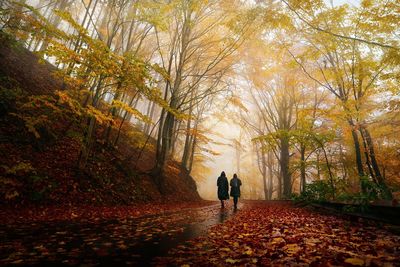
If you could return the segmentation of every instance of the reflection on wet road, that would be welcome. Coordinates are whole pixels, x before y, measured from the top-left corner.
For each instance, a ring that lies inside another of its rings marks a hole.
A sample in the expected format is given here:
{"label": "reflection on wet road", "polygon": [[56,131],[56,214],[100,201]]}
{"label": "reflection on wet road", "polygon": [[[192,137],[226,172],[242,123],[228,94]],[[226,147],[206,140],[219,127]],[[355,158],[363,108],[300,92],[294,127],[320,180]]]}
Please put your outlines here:
{"label": "reflection on wet road", "polygon": [[190,209],[138,218],[128,218],[91,222],[67,222],[6,226],[0,226],[1,243],[0,248],[0,265],[9,264],[38,265],[49,264],[80,265],[110,265],[115,264],[122,265],[149,266],[155,257],[166,255],[169,250],[186,241],[206,234],[208,229],[214,225],[222,223],[232,217],[235,213],[230,206],[222,210],[218,204],[199,208]]}
{"label": "reflection on wet road", "polygon": [[[158,239],[140,243],[140,245],[136,247],[136,252],[141,255],[137,262],[142,266],[150,266],[153,258],[167,255],[169,250],[188,240],[207,234],[207,230],[211,227],[228,219],[237,212],[230,208],[221,209],[219,205],[215,205],[206,208],[202,208],[195,210],[191,221],[182,225],[182,231],[174,235],[163,236]],[[175,215],[180,215],[180,213]]]}

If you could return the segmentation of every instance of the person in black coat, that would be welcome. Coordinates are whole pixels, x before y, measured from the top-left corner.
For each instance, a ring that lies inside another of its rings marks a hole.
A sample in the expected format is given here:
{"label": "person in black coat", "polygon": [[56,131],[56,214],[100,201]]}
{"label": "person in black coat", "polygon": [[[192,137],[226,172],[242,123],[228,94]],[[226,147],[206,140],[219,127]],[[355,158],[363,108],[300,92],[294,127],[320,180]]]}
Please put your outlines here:
{"label": "person in black coat", "polygon": [[224,171],[223,170],[220,176],[219,176],[217,180],[218,192],[218,197],[221,202],[221,208],[224,208],[224,200],[230,199],[229,198],[229,192],[228,194],[229,188],[228,180],[227,178]]}
{"label": "person in black coat", "polygon": [[233,198],[234,204],[234,208],[236,211],[237,207],[238,199],[239,198],[241,193],[240,191],[240,187],[242,184],[241,180],[237,177],[237,174],[234,174],[233,178],[230,181],[230,185],[231,187],[230,196],[234,197]]}

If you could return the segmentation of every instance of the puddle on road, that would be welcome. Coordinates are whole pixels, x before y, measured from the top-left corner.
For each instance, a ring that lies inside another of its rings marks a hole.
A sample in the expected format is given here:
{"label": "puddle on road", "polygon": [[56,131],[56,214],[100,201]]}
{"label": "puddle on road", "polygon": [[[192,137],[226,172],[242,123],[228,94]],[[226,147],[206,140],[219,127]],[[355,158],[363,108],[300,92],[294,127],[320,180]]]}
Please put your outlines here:
{"label": "puddle on road", "polygon": [[167,236],[156,239],[149,241],[145,241],[141,242],[139,246],[135,248],[135,253],[141,256],[136,259],[135,264],[139,263],[140,266],[151,266],[152,259],[156,257],[162,256],[166,256],[169,251],[174,248],[188,240],[205,235],[206,235],[208,229],[217,224],[222,223],[234,215],[236,211],[227,208],[223,209],[216,209],[210,210],[211,214],[206,216],[205,215],[206,219],[200,222],[196,222],[189,224],[183,225],[183,231],[173,236]]}

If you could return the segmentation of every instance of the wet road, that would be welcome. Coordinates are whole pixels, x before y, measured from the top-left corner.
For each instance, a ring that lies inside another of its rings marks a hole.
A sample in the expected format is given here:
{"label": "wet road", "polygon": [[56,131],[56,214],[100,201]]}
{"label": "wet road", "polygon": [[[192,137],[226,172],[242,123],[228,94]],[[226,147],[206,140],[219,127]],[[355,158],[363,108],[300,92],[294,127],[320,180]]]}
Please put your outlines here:
{"label": "wet road", "polygon": [[16,264],[25,265],[81,265],[85,266],[108,265],[117,265],[151,266],[152,260],[158,256],[165,256],[169,250],[188,240],[204,235],[210,227],[223,222],[236,214],[230,206],[222,210],[219,204],[199,208],[189,209],[138,218],[127,218],[101,221],[101,219],[94,221],[41,223],[27,224],[18,224],[10,226],[0,225],[0,234],[1,238],[0,249],[0,265]]}

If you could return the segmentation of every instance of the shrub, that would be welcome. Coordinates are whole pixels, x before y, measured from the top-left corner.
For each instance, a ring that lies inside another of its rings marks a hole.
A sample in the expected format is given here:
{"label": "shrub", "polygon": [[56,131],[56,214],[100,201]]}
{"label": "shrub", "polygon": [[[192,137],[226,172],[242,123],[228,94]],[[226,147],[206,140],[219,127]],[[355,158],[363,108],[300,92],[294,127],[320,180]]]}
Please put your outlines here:
{"label": "shrub", "polygon": [[334,195],[334,190],[331,185],[328,181],[320,180],[319,181],[315,181],[309,184],[305,185],[304,191],[299,195],[297,196],[295,195],[291,198],[296,201],[300,201],[321,202],[326,201],[332,199]]}

